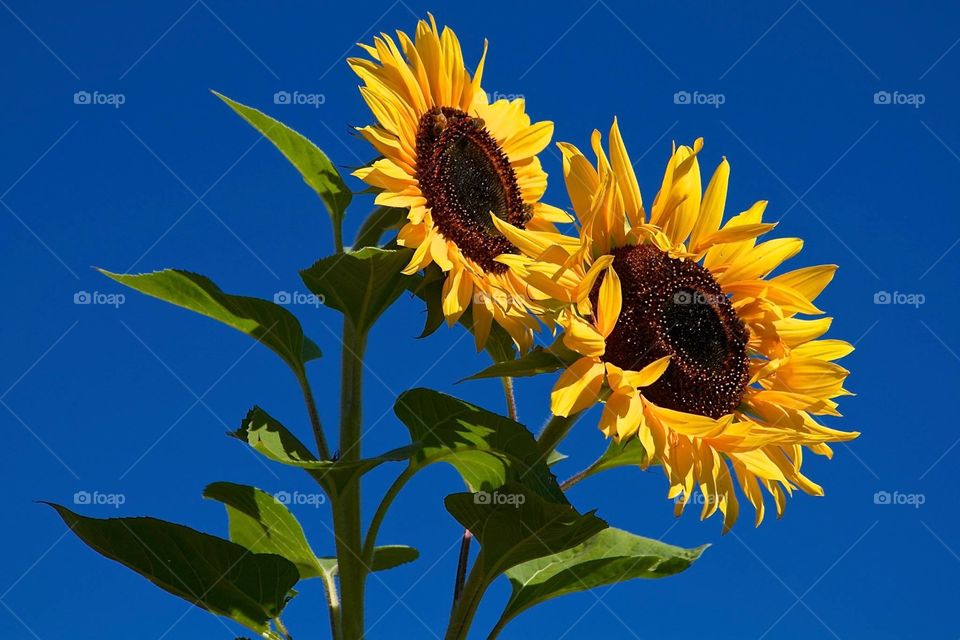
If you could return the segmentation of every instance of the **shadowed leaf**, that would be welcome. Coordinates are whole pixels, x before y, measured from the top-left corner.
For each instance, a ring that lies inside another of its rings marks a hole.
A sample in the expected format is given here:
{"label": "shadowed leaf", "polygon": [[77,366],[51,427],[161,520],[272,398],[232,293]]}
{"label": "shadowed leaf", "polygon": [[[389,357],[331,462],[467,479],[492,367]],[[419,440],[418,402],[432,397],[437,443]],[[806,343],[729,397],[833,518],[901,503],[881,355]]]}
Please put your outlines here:
{"label": "shadowed leaf", "polygon": [[228,617],[260,633],[267,631],[267,622],[281,613],[291,589],[300,578],[296,566],[278,555],[253,553],[243,546],[179,525],[151,518],[121,518],[97,519],[81,516],[60,505],[50,504],[76,535],[97,552],[124,565],[142,575],[161,588],[211,612]]}

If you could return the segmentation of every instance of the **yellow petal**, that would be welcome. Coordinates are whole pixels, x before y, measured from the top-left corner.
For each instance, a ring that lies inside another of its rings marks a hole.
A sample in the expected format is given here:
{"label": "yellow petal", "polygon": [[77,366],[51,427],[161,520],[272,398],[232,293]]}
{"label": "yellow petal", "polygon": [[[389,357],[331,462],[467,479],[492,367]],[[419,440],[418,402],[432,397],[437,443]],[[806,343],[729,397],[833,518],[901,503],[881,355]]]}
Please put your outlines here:
{"label": "yellow petal", "polygon": [[543,121],[517,132],[502,143],[502,147],[511,160],[520,160],[534,156],[542,151],[548,145],[553,134],[554,126],[553,122]]}
{"label": "yellow petal", "polygon": [[773,280],[791,287],[799,291],[811,301],[815,300],[833,278],[837,269],[837,265],[819,265],[793,270],[774,277]]}
{"label": "yellow petal", "polygon": [[593,196],[599,186],[599,176],[589,160],[573,145],[566,143],[558,143],[557,146],[560,150],[563,157],[563,173],[566,186],[571,203],[578,216],[585,216],[589,210]]}
{"label": "yellow petal", "polygon": [[717,231],[721,223],[727,194],[730,169],[725,157],[714,173],[704,195],[699,214],[695,222],[691,235],[691,245],[696,251],[700,244],[702,239]]}
{"label": "yellow petal", "polygon": [[604,338],[608,337],[615,327],[620,314],[622,303],[622,295],[620,281],[612,265],[605,272],[599,291],[598,306],[596,314],[597,322],[597,329]]}
{"label": "yellow petal", "polygon": [[635,173],[620,132],[617,119],[615,117],[610,132],[610,159],[627,215],[632,224],[638,224],[643,222],[643,207],[641,194]]}
{"label": "yellow petal", "polygon": [[741,255],[724,271],[717,278],[720,283],[763,278],[786,260],[795,255],[802,249],[803,241],[797,238],[777,238],[760,244]]}
{"label": "yellow petal", "polygon": [[603,354],[605,350],[604,336],[598,332],[594,326],[581,318],[575,313],[569,310],[564,312],[560,321],[564,327],[563,342],[566,347],[586,356],[598,356]]}
{"label": "yellow petal", "polygon": [[814,358],[829,361],[838,359],[850,354],[854,349],[853,345],[841,340],[830,339],[826,340],[812,341],[794,348],[791,353],[792,357]]}
{"label": "yellow petal", "polygon": [[658,359],[647,365],[637,372],[629,372],[624,375],[625,382],[635,388],[640,388],[648,386],[652,384],[658,380],[668,368],[671,357],[669,355]]}
{"label": "yellow petal", "polygon": [[641,397],[633,395],[614,393],[607,398],[600,420],[600,429],[608,436],[614,436],[618,442],[637,433],[643,421],[643,407]]}
{"label": "yellow petal", "polygon": [[551,410],[556,415],[565,417],[585,409],[591,406],[599,400],[603,378],[604,366],[597,358],[581,358],[568,367],[559,378],[551,394]]}

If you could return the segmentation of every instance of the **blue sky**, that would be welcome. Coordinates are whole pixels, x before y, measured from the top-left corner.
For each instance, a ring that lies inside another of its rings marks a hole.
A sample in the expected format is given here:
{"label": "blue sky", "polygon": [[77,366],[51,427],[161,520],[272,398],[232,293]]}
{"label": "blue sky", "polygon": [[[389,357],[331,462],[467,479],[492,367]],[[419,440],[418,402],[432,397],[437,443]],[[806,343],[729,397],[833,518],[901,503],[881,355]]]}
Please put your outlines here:
{"label": "blue sky", "polygon": [[[682,545],[713,544],[694,569],[665,581],[628,583],[554,601],[512,622],[504,638],[956,638],[960,541],[951,479],[960,459],[952,402],[960,373],[957,284],[960,227],[955,189],[960,173],[958,15],[953,4],[783,2],[738,4],[736,11],[711,3],[586,2],[352,3],[261,2],[81,3],[3,0],[0,5],[0,133],[0,250],[8,276],[0,382],[4,527],[0,528],[0,634],[7,638],[232,638],[231,628],[100,557],[73,538],[40,499],[72,504],[76,492],[123,496],[123,504],[81,507],[89,516],[152,515],[225,535],[224,510],[199,496],[205,484],[224,479],[276,491],[313,491],[298,473],[261,464],[225,434],[255,402],[303,434],[309,433],[294,380],[278,359],[243,336],[197,316],[127,292],[123,304],[73,304],[76,293],[121,293],[89,267],[139,271],[178,266],[206,274],[228,291],[270,298],[277,291],[304,291],[296,271],[333,250],[328,222],[319,202],[281,156],[207,91],[211,88],[268,112],[310,137],[342,167],[357,166],[373,155],[348,129],[370,119],[343,58],[378,31],[409,30],[428,10],[456,30],[471,62],[490,39],[484,85],[490,93],[525,96],[532,117],[556,122],[556,138],[581,144],[618,115],[646,197],[652,199],[672,142],[704,137],[703,166],[730,159],[729,213],[766,198],[779,235],[804,237],[805,250],[794,264],[837,263],[842,268],[820,301],[835,319],[831,335],[856,343],[841,425],[864,433],[830,460],[810,459],[810,475],[827,489],[823,499],[798,494],[783,517],[754,530],[747,515],[729,536],[720,536],[720,520],[674,519],[662,474],[626,469],[593,478],[572,490],[571,501],[622,528]],[[447,621],[459,530],[442,506],[442,496],[462,489],[453,471],[439,465],[416,477],[385,523],[381,540],[420,548],[422,559],[369,580],[369,638],[431,638]],[[369,453],[401,445],[407,433],[390,411],[395,395],[412,385],[429,386],[502,410],[498,382],[453,383],[485,365],[459,327],[418,342],[422,306],[404,297],[383,319],[371,337],[366,405]],[[324,421],[336,422],[339,318],[332,310],[304,306],[294,309],[327,356],[310,367]],[[307,583],[284,617],[299,638],[326,634],[320,586]],[[557,473],[572,475],[604,446],[591,414],[562,448],[575,455]],[[520,419],[537,429],[547,413],[550,376],[518,383]],[[319,552],[331,549],[325,505],[296,507]],[[565,205],[558,153],[551,149],[542,158],[552,179],[547,200]],[[498,582],[481,608],[476,627],[491,625],[508,589]],[[369,476],[367,497],[383,491],[399,468],[383,468]],[[371,203],[359,196],[346,224],[350,236]],[[274,104],[278,90],[309,96],[301,104]],[[915,504],[875,504],[880,491]],[[897,293],[890,304],[876,304],[880,292]]]}

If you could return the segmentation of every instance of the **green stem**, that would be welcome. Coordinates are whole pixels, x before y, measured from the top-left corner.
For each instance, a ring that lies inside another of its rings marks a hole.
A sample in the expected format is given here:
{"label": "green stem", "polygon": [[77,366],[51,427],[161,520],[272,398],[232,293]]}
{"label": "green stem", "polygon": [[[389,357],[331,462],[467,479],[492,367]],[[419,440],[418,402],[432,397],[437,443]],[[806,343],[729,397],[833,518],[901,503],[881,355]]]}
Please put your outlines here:
{"label": "green stem", "polygon": [[416,473],[416,469],[409,465],[405,470],[393,483],[389,488],[377,509],[371,521],[367,531],[363,551],[363,557],[367,566],[372,566],[374,552],[376,541],[380,527],[392,503],[401,490],[409,480]]}
{"label": "green stem", "polygon": [[[333,517],[336,542],[341,594],[341,616],[343,640],[361,640],[364,633],[364,585],[368,568],[364,561],[361,531],[360,482],[354,479],[333,501]],[[361,398],[363,363],[366,335],[358,332],[345,319],[342,364],[340,458],[347,462],[359,460],[361,455],[361,429],[362,407]]]}
{"label": "green stem", "polygon": [[572,476],[560,484],[561,490],[565,491],[567,490],[591,474],[594,470],[597,464],[596,462]]}
{"label": "green stem", "polygon": [[444,640],[466,640],[473,619],[488,584],[486,579],[481,570],[483,563],[483,553],[481,549],[463,589],[461,596],[454,606]]}
{"label": "green stem", "polygon": [[487,635],[487,640],[495,640],[503,630],[511,619],[504,616],[500,616],[502,617],[497,621],[496,625],[492,628],[488,636]]}
{"label": "green stem", "polygon": [[517,421],[518,415],[513,382],[513,378],[509,377],[503,377],[501,380],[503,386],[505,398],[507,406],[508,415],[512,420]]}
{"label": "green stem", "polygon": [[283,636],[287,640],[292,640],[292,636],[282,622],[279,616],[274,619],[274,623],[277,629]]}
{"label": "green stem", "polygon": [[335,222],[333,225],[334,240],[335,248],[335,252],[339,254],[344,252],[343,237],[342,221],[338,224]]}
{"label": "green stem", "polygon": [[296,375],[302,391],[307,409],[319,455],[321,460],[330,460],[330,454],[312,391],[308,380],[305,371],[298,371]]}
{"label": "green stem", "polygon": [[469,530],[465,529],[462,536],[457,568],[454,585],[452,608],[455,609],[462,596],[467,573],[467,567],[469,560],[469,555],[472,538],[472,534]]}
{"label": "green stem", "polygon": [[567,417],[553,415],[536,438],[540,449],[545,457],[551,453],[566,436],[570,430],[584,412],[579,412]]}
{"label": "green stem", "polygon": [[321,576],[323,581],[327,598],[329,615],[330,615],[331,636],[333,640],[341,640],[343,636],[340,623],[340,605],[336,582],[333,575],[324,571]]}

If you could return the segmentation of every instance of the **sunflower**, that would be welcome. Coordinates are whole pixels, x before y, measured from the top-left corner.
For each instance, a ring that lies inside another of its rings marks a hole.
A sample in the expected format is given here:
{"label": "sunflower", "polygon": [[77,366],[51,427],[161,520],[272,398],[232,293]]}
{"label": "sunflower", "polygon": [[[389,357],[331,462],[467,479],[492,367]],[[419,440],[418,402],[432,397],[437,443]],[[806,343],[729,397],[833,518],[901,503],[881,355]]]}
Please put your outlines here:
{"label": "sunflower", "polygon": [[548,145],[553,131],[553,122],[531,123],[523,99],[489,101],[480,86],[487,44],[473,76],[466,70],[458,39],[448,27],[440,31],[431,15],[429,22],[419,21],[414,40],[399,30],[396,41],[386,34],[374,39],[374,46],[360,45],[371,59],[351,58],[347,63],[365,84],[359,90],[378,123],[356,129],[383,157],[352,174],[379,190],[376,204],[410,209],[397,243],[415,250],[404,273],[414,273],[435,263],[445,274],[441,305],[448,324],[454,324],[468,308],[472,308],[477,348],[483,347],[494,320],[506,330],[523,352],[530,347],[537,321],[528,313],[523,283],[496,257],[519,252],[496,228],[491,218],[504,220],[514,228],[553,233],[553,222],[570,220],[566,212],[539,202],[546,187],[546,176],[536,155]]}
{"label": "sunflower", "polygon": [[596,167],[573,145],[560,143],[567,190],[580,222],[579,240],[571,244],[497,220],[495,224],[523,254],[497,258],[528,283],[530,294],[564,328],[563,343],[580,356],[562,372],[550,398],[554,414],[567,417],[603,401],[600,430],[619,442],[635,438],[644,449],[646,464],[658,463],[665,472],[678,516],[689,501],[702,500],[701,519],[721,511],[726,532],[739,512],[735,483],[755,509],[757,526],[764,517],[763,488],[774,498],[778,516],[782,515],[787,495],[796,489],[822,496],[822,488],[801,473],[804,448],[831,458],[830,442],[848,441],[860,434],[826,428],[815,416],[838,415],[835,398],[849,394],[842,386],[849,371],[832,362],[852,351],[850,343],[822,338],[832,321],[823,315],[813,302],[831,280],[837,267],[829,265],[802,268],[770,277],[772,272],[802,249],[801,239],[756,240],[776,225],[762,222],[763,200],[722,224],[729,174],[727,159],[722,160],[703,194],[697,157],[703,144],[675,147],[648,216],[632,165],[614,119],[607,158],[597,130],[590,141],[597,158]]}

